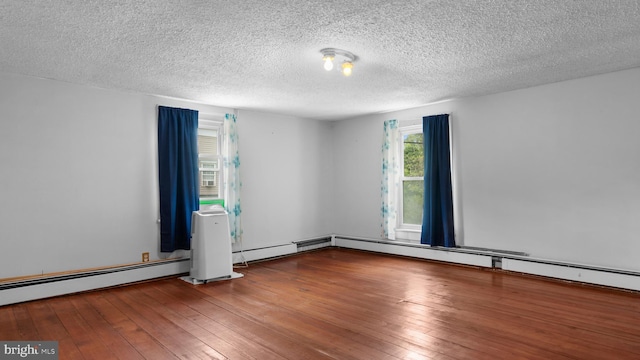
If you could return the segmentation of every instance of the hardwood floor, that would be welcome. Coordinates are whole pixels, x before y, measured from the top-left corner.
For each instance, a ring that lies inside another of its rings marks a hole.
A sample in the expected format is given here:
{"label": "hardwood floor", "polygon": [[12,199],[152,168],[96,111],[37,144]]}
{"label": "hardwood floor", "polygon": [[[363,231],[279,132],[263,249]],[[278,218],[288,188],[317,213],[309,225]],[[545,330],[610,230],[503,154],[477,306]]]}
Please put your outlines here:
{"label": "hardwood floor", "polygon": [[640,359],[640,294],[553,281],[500,272],[343,249],[330,248],[270,261],[251,264],[249,268],[235,270],[245,274],[245,278],[193,286],[174,277],[122,287],[0,307],[0,340],[57,340],[61,359],[292,359]]}

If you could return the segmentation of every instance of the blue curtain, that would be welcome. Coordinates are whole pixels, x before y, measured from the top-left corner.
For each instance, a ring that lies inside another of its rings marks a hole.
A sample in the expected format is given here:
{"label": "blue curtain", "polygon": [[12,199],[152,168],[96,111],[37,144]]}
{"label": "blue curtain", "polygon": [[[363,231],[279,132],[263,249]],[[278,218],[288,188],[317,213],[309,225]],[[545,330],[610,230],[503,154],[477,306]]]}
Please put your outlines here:
{"label": "blue curtain", "polygon": [[421,243],[436,246],[455,247],[453,220],[453,208],[451,174],[449,128],[449,117],[447,113],[440,115],[423,117],[424,153],[424,205],[422,226]]}
{"label": "blue curtain", "polygon": [[197,143],[198,111],[192,110],[159,106],[158,117],[159,182],[160,202],[160,216],[161,252],[172,252],[179,249],[190,250],[191,222],[192,212],[199,209],[198,154]]}

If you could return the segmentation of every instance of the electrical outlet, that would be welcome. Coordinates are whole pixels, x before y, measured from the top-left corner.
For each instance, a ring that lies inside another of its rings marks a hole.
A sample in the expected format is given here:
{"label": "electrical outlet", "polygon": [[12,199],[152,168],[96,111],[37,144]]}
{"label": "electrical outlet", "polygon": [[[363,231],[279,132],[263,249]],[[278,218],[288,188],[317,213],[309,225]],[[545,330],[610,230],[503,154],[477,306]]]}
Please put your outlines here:
{"label": "electrical outlet", "polygon": [[143,252],[142,255],[142,262],[149,262],[150,258],[149,257],[149,252]]}

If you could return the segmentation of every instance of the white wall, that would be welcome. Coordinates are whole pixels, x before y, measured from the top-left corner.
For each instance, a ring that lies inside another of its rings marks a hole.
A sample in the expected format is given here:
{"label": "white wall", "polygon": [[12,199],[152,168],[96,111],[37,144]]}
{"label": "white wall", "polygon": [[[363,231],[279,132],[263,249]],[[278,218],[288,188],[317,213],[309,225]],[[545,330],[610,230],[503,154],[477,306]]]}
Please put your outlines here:
{"label": "white wall", "polygon": [[370,238],[380,238],[382,230],[381,207],[381,178],[383,122],[389,119],[397,119],[403,124],[416,124],[417,120],[421,121],[423,115],[428,115],[451,112],[451,103],[447,102],[432,106],[427,114],[424,108],[412,109],[390,113],[370,115],[353,119],[338,121],[334,123],[334,138],[335,192],[334,197],[335,209],[333,213],[334,233],[342,235]]}
{"label": "white wall", "polygon": [[[242,246],[246,250],[289,243],[293,241],[329,235],[332,233],[331,221],[332,179],[333,172],[332,153],[332,123],[251,111],[239,111],[238,120],[239,143],[241,162],[243,222],[244,233]],[[234,250],[240,249],[240,244],[234,244]]]}
{"label": "white wall", "polygon": [[446,112],[452,114],[457,188],[461,220],[456,226],[461,241],[466,245],[527,252],[535,257],[640,271],[637,255],[640,251],[640,140],[640,101],[640,68],[608,74],[471,99],[462,99],[419,108],[336,122],[334,139],[336,179],[335,201],[338,205],[335,214],[335,233],[366,237],[379,237],[380,148],[383,120],[390,119],[409,120]]}
{"label": "white wall", "polygon": [[[157,105],[174,106],[198,110],[203,114],[223,114],[232,110],[172,99],[89,87],[2,73],[0,77],[0,158],[1,173],[0,202],[0,278],[82,269],[139,262],[142,252],[151,252],[151,259],[182,256],[182,252],[168,254],[159,252],[157,164]],[[242,248],[247,250],[285,244],[298,240],[332,234],[330,210],[332,195],[332,123],[242,110],[238,115],[243,188],[242,192],[244,237]]]}
{"label": "white wall", "polygon": [[[537,257],[636,270],[640,270],[637,255],[640,251],[640,163],[639,120],[640,69],[636,69],[483,97],[452,101],[419,108],[335,122],[324,122],[250,111],[238,112],[243,183],[244,249],[255,249],[333,233],[378,239],[380,232],[380,147],[384,119],[419,120],[422,116],[446,112],[452,114],[456,173],[461,220],[455,227],[465,245],[522,251]],[[231,110],[177,100],[75,85],[55,81],[3,74],[0,80],[0,278],[138,262],[142,251],[149,251],[153,260],[165,255],[159,253],[158,226],[156,122],[157,105],[187,107],[206,113],[223,113]]]}
{"label": "white wall", "polygon": [[0,74],[0,165],[1,169],[0,204],[0,278],[140,262],[142,252],[151,252],[151,260],[170,255],[159,253],[157,165],[157,105],[184,107],[211,113],[223,113],[229,110],[163,98],[94,88],[47,80],[14,75]]}

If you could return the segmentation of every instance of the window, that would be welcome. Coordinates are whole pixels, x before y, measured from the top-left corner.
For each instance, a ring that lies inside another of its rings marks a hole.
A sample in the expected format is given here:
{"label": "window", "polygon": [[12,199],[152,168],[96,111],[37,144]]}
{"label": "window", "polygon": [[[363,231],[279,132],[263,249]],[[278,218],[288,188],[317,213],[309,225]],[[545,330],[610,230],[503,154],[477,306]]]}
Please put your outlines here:
{"label": "window", "polygon": [[421,227],[423,211],[424,177],[424,154],[423,150],[424,146],[422,128],[421,126],[411,126],[400,129],[401,138],[400,147],[401,167],[402,171],[400,180],[402,185],[400,188],[400,209],[398,219],[399,224],[401,228],[410,229],[416,229]]}
{"label": "window", "polygon": [[222,159],[220,149],[221,145],[220,141],[221,123],[209,120],[199,119],[198,138],[198,158],[200,193],[200,206],[219,204],[224,206],[224,202],[220,186],[221,180],[221,163]]}

